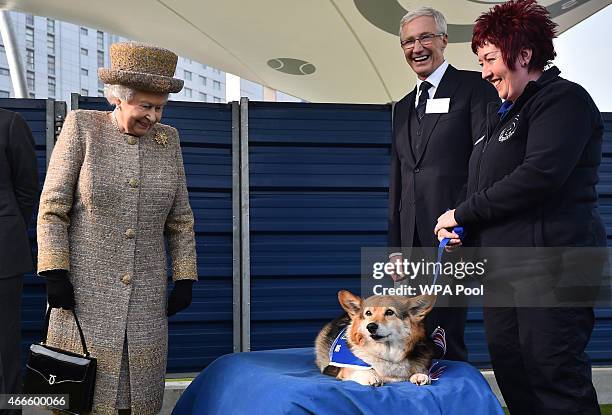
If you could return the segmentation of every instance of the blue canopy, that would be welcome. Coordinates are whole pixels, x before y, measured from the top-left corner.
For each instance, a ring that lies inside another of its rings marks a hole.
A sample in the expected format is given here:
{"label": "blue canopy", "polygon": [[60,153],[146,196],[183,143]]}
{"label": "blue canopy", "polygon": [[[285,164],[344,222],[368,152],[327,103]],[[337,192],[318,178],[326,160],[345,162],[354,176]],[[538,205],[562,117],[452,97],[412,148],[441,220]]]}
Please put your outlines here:
{"label": "blue canopy", "polygon": [[320,373],[314,362],[314,349],[302,348],[241,353],[222,356],[209,365],[191,384],[182,395],[174,410],[173,415],[199,414],[204,415],[274,415],[279,414],[352,415],[356,414],[373,415],[389,413],[402,414],[503,415],[503,410],[488,384],[479,371],[467,363],[441,360],[437,366],[446,368],[431,385],[417,386],[407,382],[392,383],[379,387],[364,386],[351,381],[341,381]]}

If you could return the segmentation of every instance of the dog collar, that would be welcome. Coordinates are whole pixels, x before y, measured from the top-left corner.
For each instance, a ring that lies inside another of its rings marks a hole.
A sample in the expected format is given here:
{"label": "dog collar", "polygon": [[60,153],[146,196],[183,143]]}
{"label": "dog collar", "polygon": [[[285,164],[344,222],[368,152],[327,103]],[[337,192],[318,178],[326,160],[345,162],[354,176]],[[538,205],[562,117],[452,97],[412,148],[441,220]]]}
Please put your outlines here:
{"label": "dog collar", "polygon": [[329,353],[329,358],[330,362],[329,365],[339,367],[349,367],[354,369],[365,370],[371,369],[373,367],[360,359],[352,353],[346,341],[346,328],[344,328],[338,335],[332,344]]}

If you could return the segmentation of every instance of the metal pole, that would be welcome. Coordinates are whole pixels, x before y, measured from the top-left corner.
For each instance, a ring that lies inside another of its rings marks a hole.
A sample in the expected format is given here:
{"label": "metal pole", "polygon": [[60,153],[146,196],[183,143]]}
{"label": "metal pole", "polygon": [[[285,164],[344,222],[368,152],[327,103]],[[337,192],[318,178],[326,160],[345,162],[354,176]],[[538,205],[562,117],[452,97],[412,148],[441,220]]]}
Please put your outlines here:
{"label": "metal pole", "polygon": [[9,12],[5,10],[0,10],[0,31],[5,49],[15,98],[28,98],[28,93],[24,70],[17,43],[10,17]]}
{"label": "metal pole", "polygon": [[233,320],[233,351],[238,352],[242,351],[242,331],[241,272],[241,253],[242,249],[241,242],[241,219],[240,196],[240,107],[238,101],[231,102],[232,114],[232,239],[233,243],[232,264],[232,270]]}
{"label": "metal pole", "polygon": [[48,167],[53,149],[55,142],[55,118],[56,114],[55,103],[54,99],[48,98],[46,101],[46,169]]}
{"label": "metal pole", "polygon": [[250,333],[251,329],[250,322],[251,317],[250,260],[250,235],[249,212],[250,208],[249,195],[250,190],[249,181],[249,157],[248,112],[248,98],[242,97],[240,101],[240,172],[241,178],[240,183],[241,231],[241,238],[242,252],[241,256],[242,308],[242,351],[250,351]]}

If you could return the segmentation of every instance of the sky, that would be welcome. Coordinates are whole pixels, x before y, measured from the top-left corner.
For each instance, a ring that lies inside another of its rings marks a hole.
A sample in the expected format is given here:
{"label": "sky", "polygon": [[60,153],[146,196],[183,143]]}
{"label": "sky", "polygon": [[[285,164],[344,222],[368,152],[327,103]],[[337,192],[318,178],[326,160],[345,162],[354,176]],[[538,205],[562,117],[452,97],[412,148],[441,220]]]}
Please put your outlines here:
{"label": "sky", "polygon": [[555,41],[555,49],[557,53],[557,57],[554,62],[561,71],[561,76],[581,85],[590,93],[601,112],[612,112],[612,4],[604,9],[561,34]]}

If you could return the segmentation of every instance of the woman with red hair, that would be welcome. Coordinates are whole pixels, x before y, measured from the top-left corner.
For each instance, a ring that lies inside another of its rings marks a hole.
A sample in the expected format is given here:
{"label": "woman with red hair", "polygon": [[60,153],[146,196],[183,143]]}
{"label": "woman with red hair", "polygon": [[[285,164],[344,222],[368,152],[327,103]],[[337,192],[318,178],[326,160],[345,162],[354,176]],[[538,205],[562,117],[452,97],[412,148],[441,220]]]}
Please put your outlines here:
{"label": "woman with red hair", "polygon": [[[496,6],[478,18],[473,32],[472,47],[482,67],[482,77],[493,84],[504,102],[497,113],[490,114],[486,138],[476,145],[471,157],[467,199],[456,208],[441,215],[434,230],[439,239],[450,237],[455,245],[460,243],[458,236],[449,230],[458,225],[465,227],[469,238],[463,244],[482,247],[503,247],[502,264],[486,271],[484,320],[488,345],[496,378],[511,414],[527,415],[600,414],[596,393],[592,385],[590,362],[585,350],[594,325],[592,302],[566,301],[572,307],[562,307],[562,301],[582,291],[572,288],[570,283],[578,278],[600,278],[603,260],[583,257],[568,266],[566,253],[576,253],[579,247],[606,247],[606,233],[598,211],[596,186],[601,158],[603,127],[601,115],[588,93],[580,86],[560,77],[560,70],[550,64],[555,56],[553,42],[557,25],[550,20],[547,10],[532,0],[512,0]],[[509,267],[517,265],[508,260],[524,247],[529,247],[521,258],[531,262],[528,269],[523,262],[521,272],[508,272]],[[487,281],[491,282],[501,301],[487,301]],[[571,290],[563,289],[569,280]],[[480,250],[488,255],[495,250]]]}

